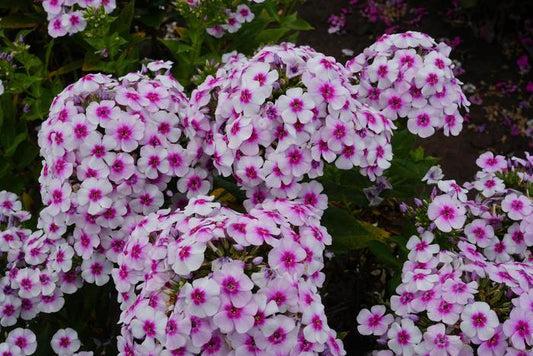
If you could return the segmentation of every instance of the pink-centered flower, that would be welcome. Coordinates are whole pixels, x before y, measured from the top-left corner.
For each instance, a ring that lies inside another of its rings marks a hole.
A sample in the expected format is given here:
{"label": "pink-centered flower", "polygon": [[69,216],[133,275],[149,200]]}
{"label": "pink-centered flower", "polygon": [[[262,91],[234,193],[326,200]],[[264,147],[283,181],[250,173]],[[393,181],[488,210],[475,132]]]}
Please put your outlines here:
{"label": "pink-centered flower", "polygon": [[458,229],[462,227],[466,219],[464,206],[458,200],[447,195],[442,195],[434,198],[428,208],[428,216],[436,225],[438,229],[444,232],[449,232],[453,229]]}
{"label": "pink-centered flower", "polygon": [[460,328],[464,334],[471,338],[476,337],[483,341],[489,340],[494,335],[496,327],[500,324],[496,314],[486,302],[474,302],[474,303],[466,305],[461,315],[461,320]]}

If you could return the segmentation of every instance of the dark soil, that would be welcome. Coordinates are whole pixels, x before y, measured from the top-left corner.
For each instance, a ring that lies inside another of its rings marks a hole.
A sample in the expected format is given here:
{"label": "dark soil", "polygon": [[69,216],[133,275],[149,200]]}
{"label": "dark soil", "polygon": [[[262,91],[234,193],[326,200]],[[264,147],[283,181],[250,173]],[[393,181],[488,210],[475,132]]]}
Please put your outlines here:
{"label": "dark soil", "polygon": [[[519,134],[511,134],[511,124],[498,114],[506,110],[514,112],[522,99],[515,95],[502,95],[491,92],[490,85],[502,81],[524,86],[533,77],[519,74],[515,57],[509,56],[508,43],[503,43],[507,37],[516,37],[516,29],[508,26],[505,18],[500,22],[499,35],[490,42],[476,36],[474,27],[464,21],[452,21],[443,14],[450,2],[439,0],[422,2],[406,1],[412,7],[423,5],[428,13],[418,25],[400,25],[398,31],[415,30],[427,33],[436,39],[446,38],[450,39],[460,36],[461,42],[452,52],[451,57],[460,61],[466,72],[458,78],[465,83],[473,83],[478,89],[476,93],[485,101],[480,105],[472,105],[468,119],[461,134],[456,137],[446,137],[439,133],[428,139],[419,140],[426,153],[441,158],[440,164],[447,179],[455,179],[460,182],[472,180],[477,169],[475,161],[479,154],[488,150],[502,154],[516,154],[523,157],[523,152],[533,147],[533,143],[525,134],[524,126]],[[363,355],[373,348],[372,338],[362,337],[356,331],[356,317],[359,310],[377,303],[380,298],[388,299],[387,281],[391,278],[370,253],[364,250],[352,252],[334,259],[326,267],[328,279],[324,297],[330,326],[342,335],[348,355]],[[385,30],[385,25],[369,23],[348,0],[308,0],[301,8],[298,14],[314,26],[315,30],[301,33],[299,41],[342,62],[350,59],[342,54],[342,49],[352,49],[356,55],[376,40]],[[328,17],[332,14],[339,14],[343,7],[353,8],[353,12],[347,15],[346,34],[328,34]],[[520,113],[527,118],[533,117],[531,107]]]}

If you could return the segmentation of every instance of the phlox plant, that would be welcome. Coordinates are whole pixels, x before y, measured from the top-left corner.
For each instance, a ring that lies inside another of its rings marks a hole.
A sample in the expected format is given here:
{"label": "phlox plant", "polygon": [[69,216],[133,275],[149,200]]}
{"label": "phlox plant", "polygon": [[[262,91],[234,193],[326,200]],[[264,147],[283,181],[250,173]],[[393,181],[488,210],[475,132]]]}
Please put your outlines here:
{"label": "phlox plant", "polygon": [[437,43],[428,35],[417,32],[409,31],[401,34],[384,35],[373,44],[347,63],[347,67],[354,75],[357,91],[357,99],[380,111],[390,120],[407,119],[407,127],[410,132],[424,138],[433,135],[436,130],[442,129],[445,135],[458,135],[462,128],[463,119],[460,112],[460,108],[468,108],[469,103],[461,89],[461,82],[453,75],[453,64],[449,57],[451,48],[444,43]]}
{"label": "phlox plant", "polygon": [[[83,68],[104,71],[83,76],[54,97],[37,137],[42,159],[39,190],[43,207],[36,218],[36,229],[17,197],[3,190],[0,194],[0,249],[5,266],[0,281],[0,324],[6,339],[0,346],[13,355],[46,352],[48,345],[36,348],[36,339],[43,339],[57,355],[91,355],[78,349],[89,347],[89,341],[66,313],[68,295],[91,286],[103,292],[107,301],[117,300],[121,307],[119,340],[93,342],[99,350],[118,350],[120,355],[237,354],[342,355],[346,353],[335,331],[329,327],[319,292],[325,280],[324,257],[326,246],[334,243],[322,218],[329,202],[323,187],[324,169],[341,170],[375,181],[378,193],[392,187],[382,175],[392,166],[394,117],[386,107],[364,102],[354,61],[345,66],[309,47],[285,43],[264,47],[250,57],[232,51],[194,88],[188,70],[219,53],[202,54],[211,43],[205,30],[214,19],[207,16],[223,2],[181,2],[172,5],[155,2],[145,8],[175,6],[180,15],[185,5],[196,22],[183,37],[161,40],[179,58],[178,71],[187,78],[186,88],[173,76],[171,61],[147,61],[139,72],[122,73],[139,59],[123,40],[133,39],[132,47],[143,41],[128,29],[140,10],[130,1],[116,17],[106,15],[116,4],[49,0],[41,5],[59,15],[51,23],[73,15],[64,12],[86,8],[87,27],[76,34],[94,49],[82,62],[50,74],[47,67],[54,43],[48,47],[45,62],[30,54],[27,46],[12,44],[12,52],[36,67],[40,76],[57,77]],[[272,13],[273,0],[250,5],[254,17],[240,3],[228,16],[242,16],[243,27],[229,41],[255,33],[254,20],[264,32],[274,19],[289,32],[303,25],[289,12]],[[442,231],[461,228],[466,209],[447,196],[434,199],[432,204],[451,204],[459,220],[432,218]],[[445,85],[459,92],[443,105],[442,112],[466,104],[457,81],[444,70]],[[39,81],[17,89],[9,81],[6,94],[37,96],[43,89]],[[424,97],[418,103],[438,108],[431,96],[440,96],[415,80],[410,85],[418,88]],[[415,38],[414,47],[434,43],[430,38],[414,32],[392,38]],[[217,190],[238,199],[232,207],[213,200]],[[418,61],[417,71],[432,70],[435,62]],[[22,135],[6,153],[13,156],[27,135]],[[16,111],[17,104],[4,94],[1,102]],[[513,196],[501,203],[503,210],[516,206]],[[401,74],[386,85],[405,86]],[[438,55],[448,70],[447,50]],[[388,56],[403,51],[400,46],[387,49]],[[40,320],[52,320],[48,326],[38,329]],[[413,105],[406,108],[407,116],[420,107]],[[379,60],[394,66],[394,59],[383,57]],[[55,314],[60,321],[48,319],[41,314]],[[433,59],[430,49],[419,53]],[[56,41],[69,40],[58,32]],[[444,207],[427,208],[440,214]],[[340,217],[354,219],[346,210]]]}
{"label": "phlox plant", "polygon": [[[203,128],[205,140],[204,152],[213,159],[213,165],[221,176],[233,176],[239,186],[245,189],[248,199],[244,205],[253,206],[268,197],[304,198],[309,192],[319,193],[323,189],[316,184],[300,183],[304,180],[322,176],[324,163],[330,163],[345,171],[358,166],[362,174],[374,179],[390,166],[392,151],[390,143],[393,124],[377,111],[360,103],[352,98],[353,89],[349,82],[349,73],[331,57],[325,56],[308,47],[285,43],[278,46],[267,46],[250,59],[236,54],[226,57],[226,63],[217,71],[216,76],[209,76],[191,95],[191,104],[200,114],[197,125]],[[315,201],[321,208],[325,207],[323,202]]]}
{"label": "phlox plant", "polygon": [[123,325],[118,339],[119,355],[141,354],[244,355],[283,354],[290,355],[345,355],[342,344],[328,324],[318,292],[324,281],[323,266],[323,254],[325,246],[331,243],[331,238],[324,227],[320,226],[318,209],[306,204],[283,199],[267,200],[246,214],[238,213],[215,202],[212,196],[192,199],[184,210],[176,212],[163,211],[148,216],[137,225],[119,258],[118,267],[113,270],[113,278],[120,295],[122,314],[119,322]]}
{"label": "phlox plant", "polygon": [[428,182],[437,186],[430,201],[420,201],[413,207],[405,207],[408,213],[414,217],[419,234],[411,237],[407,243],[408,259],[403,266],[400,284],[388,304],[391,314],[383,304],[362,310],[357,317],[358,330],[361,334],[378,336],[378,343],[389,350],[376,352],[377,355],[397,354],[408,355],[529,355],[533,345],[533,321],[532,296],[533,276],[531,247],[533,243],[533,203],[530,197],[533,179],[533,161],[527,152],[525,158],[508,158],[488,152],[481,155],[476,162],[480,169],[474,182],[459,185],[453,180],[443,180],[436,168],[426,177]]}
{"label": "phlox plant", "polygon": [[[131,230],[141,217],[156,211],[173,199],[176,207],[182,199],[209,192],[211,185],[205,165],[201,160],[201,143],[187,123],[188,102],[179,83],[166,73],[170,64],[163,62],[151,62],[143,72],[131,73],[117,81],[101,74],[85,76],[58,95],[52,104],[48,120],[43,123],[39,136],[43,166],[40,180],[42,199],[45,208],[40,212],[38,224],[50,241],[62,241],[73,237],[75,253],[90,265],[94,261],[115,262]],[[96,280],[97,285],[105,284],[106,280]]]}
{"label": "phlox plant", "polygon": [[[101,72],[119,77],[136,70],[146,58],[176,58],[173,74],[188,89],[198,68],[219,60],[221,54],[236,49],[248,55],[264,44],[284,40],[295,40],[298,31],[312,29],[310,25],[298,17],[294,9],[295,0],[267,0],[260,2],[203,1],[199,2],[156,0],[117,1],[113,0],[46,0],[42,1],[20,0],[4,0],[0,6],[3,15],[0,21],[0,145],[0,156],[6,165],[0,172],[0,185],[18,194],[25,192],[25,197],[38,211],[39,203],[36,181],[41,167],[33,164],[39,153],[35,135],[38,126],[47,116],[53,98],[69,84],[89,73]],[[227,21],[226,9],[231,9],[242,28],[217,40],[206,32],[208,28]],[[246,5],[250,11],[246,15]]]}
{"label": "phlox plant", "polygon": [[[0,282],[0,324],[3,329],[15,325],[22,319],[25,323],[35,318],[40,313],[54,313],[60,310],[65,303],[64,294],[73,294],[82,284],[79,274],[79,268],[71,270],[73,251],[71,247],[65,244],[50,249],[46,245],[49,240],[44,237],[42,231],[31,232],[20,225],[31,218],[30,214],[22,209],[22,204],[15,194],[0,190],[0,250],[6,263]],[[34,332],[28,328],[17,327],[5,334],[5,339],[0,345],[0,352],[4,355],[30,355],[35,353],[37,349],[37,338]],[[64,355],[92,356],[92,352],[77,352],[81,345],[76,332],[71,328],[57,330],[51,341],[51,345],[56,354]]]}

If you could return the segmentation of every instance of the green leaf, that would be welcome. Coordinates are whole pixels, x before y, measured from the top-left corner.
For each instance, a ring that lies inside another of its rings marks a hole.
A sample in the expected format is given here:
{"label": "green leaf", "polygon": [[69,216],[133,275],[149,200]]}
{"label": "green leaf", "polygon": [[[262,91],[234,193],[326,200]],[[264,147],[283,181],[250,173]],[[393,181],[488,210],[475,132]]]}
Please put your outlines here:
{"label": "green leaf", "polygon": [[1,105],[0,106],[0,128],[1,130],[4,120],[4,111]]}
{"label": "green leaf", "polygon": [[222,176],[218,176],[214,178],[214,186],[217,187],[222,188],[227,191],[231,194],[236,198],[242,201],[246,199],[246,196],[244,192],[233,182],[228,178],[220,177]]}
{"label": "green leaf", "polygon": [[289,15],[284,17],[281,22],[281,26],[292,30],[303,31],[313,30],[315,28],[312,26],[306,21],[300,18],[298,18],[297,13],[293,13]]}
{"label": "green leaf", "polygon": [[191,46],[186,44],[179,40],[161,39],[158,40],[167,47],[171,52],[174,55],[181,53],[185,53],[191,51],[192,47]]}
{"label": "green leaf", "polygon": [[134,17],[135,9],[135,0],[131,0],[123,9],[120,14],[114,22],[111,29],[110,33],[117,32],[124,36],[129,34],[130,28]]}
{"label": "green leaf", "polygon": [[273,28],[271,29],[266,29],[257,34],[257,35],[256,39],[259,44],[263,44],[274,43],[278,42],[286,33],[290,31],[290,29],[286,28]]}
{"label": "green leaf", "polygon": [[368,223],[362,222],[358,220],[345,210],[335,207],[328,207],[322,218],[322,222],[332,237],[333,242],[331,248],[333,252],[340,254],[349,252],[350,250],[359,249],[367,247],[370,241],[384,239],[388,237],[389,233],[377,227],[373,226],[370,228]]}
{"label": "green leaf", "polygon": [[373,241],[368,241],[367,245],[370,251],[377,257],[379,261],[390,266],[394,268],[398,268],[402,266],[402,261],[395,256],[390,246],[383,242],[375,240],[371,240]]}
{"label": "green leaf", "polygon": [[0,28],[10,29],[31,28],[35,27],[39,24],[39,20],[33,16],[25,14],[17,13],[16,14],[12,14],[2,18],[0,21]]}
{"label": "green leaf", "polygon": [[424,150],[421,146],[411,151],[410,154],[411,158],[415,161],[420,161],[424,159]]}
{"label": "green leaf", "polygon": [[61,75],[72,72],[82,67],[84,61],[82,60],[78,60],[69,63],[49,73],[48,76],[49,79],[53,78],[54,76]]}
{"label": "green leaf", "polygon": [[22,132],[15,136],[10,146],[6,149],[5,154],[6,157],[11,157],[15,152],[17,148],[22,142],[26,140],[27,136],[27,132]]}
{"label": "green leaf", "polygon": [[277,8],[278,10],[277,3],[277,2],[269,0],[266,0],[264,3],[264,8],[270,17],[274,20],[278,22],[280,22],[280,18],[277,13]]}

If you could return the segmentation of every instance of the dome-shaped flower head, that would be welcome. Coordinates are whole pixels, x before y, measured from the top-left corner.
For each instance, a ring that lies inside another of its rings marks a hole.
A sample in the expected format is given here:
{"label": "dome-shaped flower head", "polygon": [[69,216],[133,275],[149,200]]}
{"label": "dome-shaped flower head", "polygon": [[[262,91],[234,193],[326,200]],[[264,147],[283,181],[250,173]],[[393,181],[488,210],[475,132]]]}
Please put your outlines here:
{"label": "dome-shaped flower head", "polygon": [[[262,49],[251,58],[229,57],[224,65],[220,67],[215,78],[209,77],[192,94],[191,104],[195,112],[200,112],[199,121],[208,125],[199,130],[198,135],[209,138],[204,147],[205,153],[217,152],[212,163],[220,174],[234,176],[238,184],[252,195],[260,190],[266,192],[267,197],[297,197],[302,187],[297,184],[306,177],[315,177],[321,174],[322,160],[329,162],[337,160],[336,165],[344,170],[359,166],[363,174],[368,175],[373,179],[387,168],[392,157],[390,148],[391,122],[381,114],[354,99],[349,73],[332,58],[316,52],[308,47],[300,47],[285,43],[278,46],[269,46]],[[213,106],[215,110],[205,110]]]}
{"label": "dome-shaped flower head", "polygon": [[[168,209],[150,215],[138,223],[117,259],[119,266],[112,272],[118,291],[130,291],[130,301],[122,299],[122,334],[134,349],[146,347],[169,354],[177,349],[190,355],[221,354],[252,355],[289,353],[304,349],[317,356],[329,347],[335,347],[335,354],[343,354],[342,344],[336,341],[334,332],[329,328],[318,290],[322,282],[316,277],[323,266],[323,250],[331,240],[315,215],[306,213],[296,219],[283,212],[299,207],[306,207],[305,203],[282,199],[266,200],[247,213],[242,214],[224,207],[206,196],[192,199],[185,209],[172,212]],[[260,235],[249,239],[254,243],[247,242],[248,234]],[[265,227],[262,233],[255,229]],[[231,345],[223,341],[231,339]]]}
{"label": "dome-shaped flower head", "polygon": [[207,158],[200,159],[196,152],[201,145],[189,118],[198,116],[191,110],[182,86],[171,76],[166,73],[169,63],[156,63],[118,79],[100,74],[90,74],[69,86],[53,100],[48,119],[42,125],[38,138],[44,160],[41,178],[41,194],[46,207],[40,217],[39,224],[56,245],[66,241],[83,260],[83,278],[91,283],[104,284],[109,277],[108,263],[115,261],[125,239],[142,216],[156,211],[164,205],[172,205],[172,194],[163,194],[167,187],[180,186],[181,179],[186,177],[187,190],[181,189],[189,197],[208,192],[211,178],[203,167]]}
{"label": "dome-shaped flower head", "polygon": [[421,137],[431,136],[437,129],[443,129],[445,135],[457,135],[461,131],[463,119],[460,112],[461,108],[468,108],[469,104],[460,87],[462,83],[453,75],[453,64],[449,57],[450,47],[442,43],[437,44],[434,39],[423,33],[409,31],[404,33],[384,35],[360,54],[347,62],[346,67],[353,75],[358,100],[376,109],[381,110],[388,119],[408,118],[407,125],[409,131]]}

